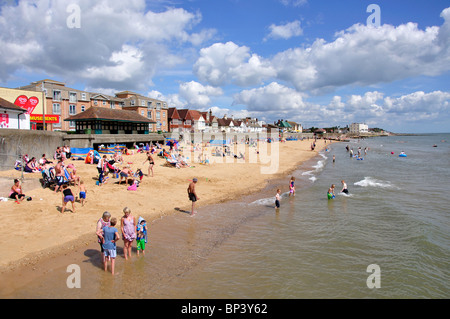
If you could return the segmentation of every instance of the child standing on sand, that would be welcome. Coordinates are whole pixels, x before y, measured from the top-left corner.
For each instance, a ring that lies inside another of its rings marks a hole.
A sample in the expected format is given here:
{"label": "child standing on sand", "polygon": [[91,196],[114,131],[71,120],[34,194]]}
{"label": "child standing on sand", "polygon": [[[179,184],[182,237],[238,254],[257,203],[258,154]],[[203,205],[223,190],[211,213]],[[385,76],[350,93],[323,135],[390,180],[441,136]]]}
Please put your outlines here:
{"label": "child standing on sand", "polygon": [[110,222],[110,226],[106,226],[97,232],[98,237],[102,239],[102,247],[104,251],[104,270],[107,271],[108,261],[111,261],[111,272],[113,276],[115,273],[115,259],[117,254],[116,249],[116,242],[120,239],[119,234],[117,228],[113,227],[117,224],[117,218],[111,218]]}
{"label": "child standing on sand", "polygon": [[86,187],[83,180],[80,180],[79,185],[79,195],[80,201],[82,205],[83,207],[86,201],[86,194],[87,192]]}
{"label": "child standing on sand", "polygon": [[72,204],[72,212],[76,213],[75,212],[74,203],[74,198],[73,194],[71,190],[66,183],[63,186],[63,190],[62,194],[63,198],[61,212],[62,214],[65,210],[65,208],[68,202],[71,202]]}
{"label": "child standing on sand", "polygon": [[277,189],[277,194],[275,196],[275,207],[276,209],[280,208],[280,198],[281,190],[279,189]]}

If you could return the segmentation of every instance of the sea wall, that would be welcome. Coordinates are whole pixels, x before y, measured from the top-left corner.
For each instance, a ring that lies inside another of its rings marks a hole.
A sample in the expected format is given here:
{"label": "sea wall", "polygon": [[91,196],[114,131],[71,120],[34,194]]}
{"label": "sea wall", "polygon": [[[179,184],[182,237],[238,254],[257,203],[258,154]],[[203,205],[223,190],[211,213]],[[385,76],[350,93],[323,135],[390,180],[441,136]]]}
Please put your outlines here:
{"label": "sea wall", "polygon": [[12,129],[0,129],[0,170],[8,170],[13,169],[16,159],[20,159],[22,155],[27,154],[30,158],[35,156],[38,160],[45,153],[48,158],[52,158],[56,147],[63,145],[63,137],[66,133],[54,132]]}

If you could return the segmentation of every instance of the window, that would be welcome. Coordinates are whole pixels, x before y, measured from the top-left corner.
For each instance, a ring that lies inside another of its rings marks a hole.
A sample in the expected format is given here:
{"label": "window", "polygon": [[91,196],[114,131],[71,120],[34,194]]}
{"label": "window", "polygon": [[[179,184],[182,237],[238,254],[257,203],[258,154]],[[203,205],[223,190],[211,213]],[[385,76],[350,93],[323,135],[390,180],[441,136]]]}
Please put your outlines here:
{"label": "window", "polygon": [[72,104],[70,104],[69,107],[69,115],[75,115],[76,113],[76,105]]}
{"label": "window", "polygon": [[94,100],[94,105],[97,106],[98,105],[98,101],[96,100]]}
{"label": "window", "polygon": [[61,91],[59,90],[53,90],[53,100],[56,101],[61,101]]}
{"label": "window", "polygon": [[152,101],[147,101],[147,107],[152,107]]}
{"label": "window", "polygon": [[86,100],[86,93],[81,93],[81,98],[82,100]]}
{"label": "window", "polygon": [[147,104],[145,102],[147,101],[143,100],[141,102],[141,106],[145,106]]}
{"label": "window", "polygon": [[84,112],[85,110],[85,105],[82,105],[81,108],[81,112]]}
{"label": "window", "polygon": [[135,100],[131,100],[130,103],[131,106],[135,106]]}
{"label": "window", "polygon": [[160,117],[160,112],[156,112],[156,119],[159,120],[160,120],[161,116]]}
{"label": "window", "polygon": [[70,125],[69,123],[70,127],[72,127],[72,128],[76,126],[75,123],[75,121],[69,121]]}
{"label": "window", "polygon": [[166,117],[166,113],[164,112],[162,112],[162,117],[165,118]]}
{"label": "window", "polygon": [[115,109],[115,102],[113,101],[111,101],[111,106],[110,107],[111,109]]}
{"label": "window", "polygon": [[60,105],[59,103],[53,103],[52,112],[54,114],[61,114],[61,110]]}
{"label": "window", "polygon": [[141,112],[141,116],[145,116],[144,113],[145,115],[145,111],[143,109]]}
{"label": "window", "polygon": [[161,109],[161,103],[159,102],[157,102],[156,109],[159,110]]}
{"label": "window", "polygon": [[191,120],[186,120],[185,123],[187,125],[191,125]]}
{"label": "window", "polygon": [[77,101],[77,97],[76,93],[72,92],[69,92],[69,102],[74,103],[78,102]]}
{"label": "window", "polygon": [[106,104],[106,100],[103,100],[102,103],[105,107]]}
{"label": "window", "polygon": [[152,119],[152,111],[147,111],[147,117],[150,119]]}
{"label": "window", "polygon": [[[58,123],[54,123],[53,126],[53,127],[57,127],[60,128],[61,126],[61,115],[59,118],[59,122]],[[57,104],[58,106],[60,105],[58,104]]]}
{"label": "window", "polygon": [[48,90],[45,88],[43,89],[45,93],[45,97],[49,96],[48,95]]}

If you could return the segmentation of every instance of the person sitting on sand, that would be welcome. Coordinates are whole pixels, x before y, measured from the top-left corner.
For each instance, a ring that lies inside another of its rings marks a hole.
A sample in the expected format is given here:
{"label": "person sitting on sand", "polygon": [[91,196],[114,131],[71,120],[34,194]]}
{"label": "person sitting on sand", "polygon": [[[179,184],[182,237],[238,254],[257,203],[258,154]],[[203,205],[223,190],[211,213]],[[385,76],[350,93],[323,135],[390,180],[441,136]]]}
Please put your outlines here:
{"label": "person sitting on sand", "polygon": [[11,188],[11,192],[9,197],[16,200],[16,203],[21,203],[19,202],[25,199],[25,193],[24,195],[21,187],[20,182],[18,179],[14,179],[14,184]]}
{"label": "person sitting on sand", "polygon": [[40,160],[39,159],[39,163],[42,167],[43,166],[47,164],[52,164],[53,162],[48,160],[46,157],[46,154],[42,154],[42,156]]}
{"label": "person sitting on sand", "polygon": [[35,157],[32,157],[28,162],[24,168],[24,171],[28,173],[32,173],[39,172],[39,170],[36,166],[36,161]]}
{"label": "person sitting on sand", "polygon": [[116,151],[114,155],[114,161],[120,163],[124,162],[123,161],[123,159],[120,151]]}
{"label": "person sitting on sand", "polygon": [[76,187],[79,183],[81,178],[80,176],[76,174],[76,168],[74,167],[72,171],[71,173],[70,171],[69,178],[69,182],[73,182]]}

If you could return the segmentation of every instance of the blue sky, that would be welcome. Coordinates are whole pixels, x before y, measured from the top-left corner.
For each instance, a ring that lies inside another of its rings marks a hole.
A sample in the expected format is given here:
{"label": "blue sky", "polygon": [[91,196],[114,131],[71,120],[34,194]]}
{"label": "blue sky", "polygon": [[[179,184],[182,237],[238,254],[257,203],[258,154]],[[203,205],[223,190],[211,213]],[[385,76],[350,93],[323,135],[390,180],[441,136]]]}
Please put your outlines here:
{"label": "blue sky", "polygon": [[[147,96],[166,100],[170,106],[203,110],[211,109],[215,115],[253,116],[270,123],[281,118],[299,122],[305,127],[345,126],[353,122],[365,122],[371,127],[380,127],[396,132],[450,132],[450,3],[439,0],[426,1],[302,0],[224,0],[158,1],[130,0],[0,0],[0,87],[18,87],[45,78],[58,80],[73,88],[110,94],[123,90],[131,90]],[[366,12],[371,3],[379,6],[380,25],[370,26],[366,21],[373,12]],[[79,24],[69,26],[68,19]],[[75,4],[79,11],[68,9]]]}

